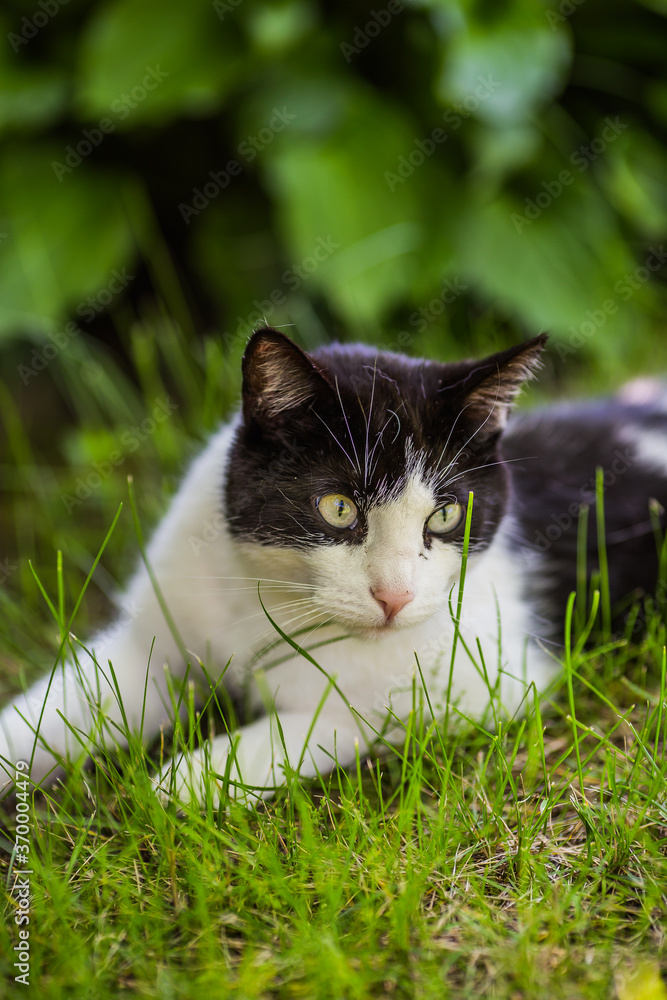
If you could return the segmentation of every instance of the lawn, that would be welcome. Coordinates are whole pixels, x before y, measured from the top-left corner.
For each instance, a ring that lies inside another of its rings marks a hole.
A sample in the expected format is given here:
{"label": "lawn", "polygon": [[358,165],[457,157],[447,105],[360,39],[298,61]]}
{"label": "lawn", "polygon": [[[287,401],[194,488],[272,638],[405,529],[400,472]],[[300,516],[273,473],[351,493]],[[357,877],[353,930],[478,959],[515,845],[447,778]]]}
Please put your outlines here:
{"label": "lawn", "polygon": [[[1,803],[0,857],[6,886],[0,944],[0,967],[14,995],[18,941],[29,940],[29,988],[43,998],[173,997],[314,998],[345,1000],[368,997],[618,998],[622,1000],[665,1000],[667,876],[667,687],[663,609],[648,604],[645,631],[588,640],[572,625],[558,684],[541,701],[531,692],[524,715],[497,728],[452,717],[430,728],[424,692],[415,684],[414,705],[401,744],[316,781],[300,782],[289,774],[285,790],[253,811],[233,802],[178,811],[156,799],[150,778],[172,735],[145,750],[134,737],[128,750],[101,754],[92,769],[73,762],[64,779]],[[0,693],[4,698],[53,664],[68,628],[83,639],[111,613],[114,591],[138,558],[139,546],[128,499],[127,476],[131,473],[144,532],[155,523],[174,490],[182,463],[235,397],[237,373],[211,338],[193,349],[163,317],[132,327],[125,344],[134,372],[122,372],[90,341],[75,342],[29,385],[52,400],[55,413],[69,399],[56,445],[49,426],[31,424],[6,391],[0,392],[0,412],[8,433],[0,524],[11,545],[0,576]],[[190,740],[216,716],[212,705],[197,718],[192,702],[177,739]],[[17,840],[16,816],[27,817],[28,853],[11,851]],[[122,502],[123,508],[89,583],[85,583]],[[170,419],[150,420],[159,405]]]}

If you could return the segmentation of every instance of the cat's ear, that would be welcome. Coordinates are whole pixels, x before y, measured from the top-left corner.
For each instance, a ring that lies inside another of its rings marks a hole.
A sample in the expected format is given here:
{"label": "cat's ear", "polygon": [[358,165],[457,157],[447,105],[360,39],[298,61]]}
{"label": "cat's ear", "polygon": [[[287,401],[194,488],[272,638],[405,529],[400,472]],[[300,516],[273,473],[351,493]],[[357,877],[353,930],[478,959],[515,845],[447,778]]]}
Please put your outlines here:
{"label": "cat's ear", "polygon": [[461,408],[464,419],[479,426],[478,439],[484,440],[504,429],[509,413],[524,382],[535,377],[541,365],[540,357],[548,338],[545,333],[525,343],[497,353],[474,363],[467,375],[453,386],[461,397]]}
{"label": "cat's ear", "polygon": [[249,340],[242,362],[243,384],[243,407],[246,424],[256,422],[269,427],[282,424],[286,418],[296,416],[311,404],[314,399],[324,391],[330,392],[329,383],[310,357],[286,336],[271,328],[264,328],[255,332]]}

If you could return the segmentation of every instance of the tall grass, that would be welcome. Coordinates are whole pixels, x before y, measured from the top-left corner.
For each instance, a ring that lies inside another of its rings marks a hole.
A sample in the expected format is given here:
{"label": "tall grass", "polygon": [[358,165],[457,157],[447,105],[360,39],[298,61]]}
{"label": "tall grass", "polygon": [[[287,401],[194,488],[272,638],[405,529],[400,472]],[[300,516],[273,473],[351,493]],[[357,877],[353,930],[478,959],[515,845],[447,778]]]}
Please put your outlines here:
{"label": "tall grass", "polygon": [[[227,709],[213,678],[200,710],[188,683],[173,699],[184,698],[185,718],[146,751],[139,735],[131,732],[125,750],[101,742],[93,766],[71,760],[63,777],[30,794],[30,983],[35,995],[46,998],[171,997],[319,998],[412,997],[613,997],[652,1000],[667,997],[658,975],[665,966],[665,914],[667,889],[666,702],[665,627],[660,606],[647,604],[643,637],[609,636],[609,620],[586,591],[580,567],[578,595],[568,608],[561,684],[542,700],[531,690],[523,718],[488,726],[461,720],[453,709],[434,728],[419,673],[414,682],[413,710],[395,747],[380,741],[376,756],[360,753],[355,766],[307,782],[288,772],[285,788],[253,810],[228,800],[163,806],[150,778],[173,742],[188,747],[207,734],[209,717]],[[0,588],[0,681],[8,694],[53,664],[70,631],[85,637],[96,619],[109,614],[118,581],[140,556],[135,526],[155,523],[202,428],[209,428],[234,399],[236,359],[226,359],[212,339],[195,348],[166,317],[142,318],[130,326],[126,336],[140,388],[83,340],[45,374],[69,400],[81,429],[69,431],[60,462],[50,462],[34,447],[8,390],[0,394],[8,438],[3,519],[14,529],[16,569]],[[15,849],[15,799],[4,800],[0,844],[6,891],[0,939],[0,964],[9,992],[23,988],[14,982],[18,864]],[[71,512],[61,500],[119,445],[123,432],[143,419],[166,393],[179,407]],[[93,383],[81,379],[81,365],[98,365]],[[132,474],[137,497],[128,496],[126,474]]]}

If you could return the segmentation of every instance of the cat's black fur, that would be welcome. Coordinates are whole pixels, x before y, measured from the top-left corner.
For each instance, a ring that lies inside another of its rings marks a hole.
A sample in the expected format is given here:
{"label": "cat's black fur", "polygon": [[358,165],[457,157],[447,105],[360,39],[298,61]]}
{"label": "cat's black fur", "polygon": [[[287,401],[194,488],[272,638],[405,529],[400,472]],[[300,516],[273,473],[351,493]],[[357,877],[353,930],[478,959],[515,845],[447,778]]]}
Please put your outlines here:
{"label": "cat's black fur", "polygon": [[[614,398],[588,403],[564,405],[513,417],[502,442],[502,453],[512,464],[512,507],[518,518],[521,530],[517,542],[526,554],[539,553],[540,588],[559,626],[569,593],[576,589],[577,540],[579,513],[583,505],[588,507],[587,544],[587,576],[599,570],[597,531],[596,467],[603,469],[603,503],[610,597],[618,628],[622,626],[622,612],[633,599],[654,593],[658,571],[658,543],[650,515],[649,501],[658,501],[654,511],[664,532],[667,497],[667,413],[658,392],[654,400],[643,404],[628,404]],[[663,469],[647,463],[637,450],[647,434],[660,434],[664,445]]]}
{"label": "cat's black fur", "polygon": [[[484,400],[495,394],[502,409],[514,357],[519,361],[527,345],[511,348],[484,360],[443,364],[395,355],[359,345],[322,347],[307,356],[278,332],[264,330],[254,337],[273,337],[283,355],[280,364],[303,373],[303,402],[278,413],[265,413],[255,401],[265,395],[261,372],[252,370],[253,339],[246,351],[244,420],[230,457],[224,510],[233,534],[271,545],[359,544],[364,539],[367,506],[400,493],[405,481],[405,444],[409,437],[429,468],[435,466],[443,452],[456,459],[457,484],[444,488],[438,499],[443,503],[475,493],[470,549],[477,552],[489,544],[506,512],[516,517],[515,545],[525,558],[527,591],[538,593],[540,607],[552,624],[551,636],[562,635],[562,619],[568,596],[576,587],[577,524],[581,505],[589,507],[587,541],[589,575],[598,569],[595,480],[598,465],[605,474],[604,505],[612,605],[653,592],[658,572],[657,543],[649,515],[650,498],[667,508],[667,416],[658,399],[640,406],[615,399],[557,407],[510,418],[508,428],[469,401],[477,386],[485,385]],[[361,516],[354,531],[327,526],[317,514],[313,498],[340,489],[356,501]],[[638,457],[636,442],[647,430],[665,435],[665,464],[662,470],[650,467]],[[368,474],[364,476],[364,455],[359,455],[361,470],[353,467],[367,434],[370,441],[381,443],[371,451]],[[447,542],[463,541],[463,523]],[[529,343],[540,348],[547,338],[540,337]],[[351,460],[340,462],[344,451]],[[425,536],[427,550],[433,541]]]}
{"label": "cat's black fur", "polygon": [[[475,492],[470,548],[478,551],[491,541],[506,507],[509,483],[507,468],[498,453],[502,409],[514,394],[514,379],[531,344],[536,353],[546,338],[540,337],[481,361],[444,364],[425,360],[413,360],[360,345],[323,347],[307,356],[278,332],[263,330],[254,337],[274,337],[282,374],[297,366],[303,373],[304,401],[279,413],[264,413],[254,400],[265,396],[262,376],[252,371],[253,339],[246,350],[244,419],[230,457],[225,495],[225,514],[233,534],[271,545],[360,544],[366,531],[365,514],[369,506],[400,494],[406,481],[406,443],[409,439],[429,470],[449,462],[452,474],[460,475],[454,493],[448,485],[437,495],[441,504]],[[338,490],[353,498],[360,511],[359,524],[353,531],[327,526],[317,514],[313,498]],[[497,405],[497,414],[475,403],[475,390],[485,384]],[[463,523],[447,542],[463,541]],[[433,542],[425,535],[426,549]]]}

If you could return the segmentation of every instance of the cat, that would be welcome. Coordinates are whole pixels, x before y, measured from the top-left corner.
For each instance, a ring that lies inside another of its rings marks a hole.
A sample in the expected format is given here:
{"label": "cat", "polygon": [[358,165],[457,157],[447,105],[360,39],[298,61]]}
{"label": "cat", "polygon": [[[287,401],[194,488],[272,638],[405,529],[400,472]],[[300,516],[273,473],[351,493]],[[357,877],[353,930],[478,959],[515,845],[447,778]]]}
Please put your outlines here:
{"label": "cat", "polygon": [[[111,660],[128,723],[148,740],[169,720],[171,703],[165,663],[177,681],[189,664],[214,666],[231,696],[248,695],[254,721],[168,760],[155,779],[158,794],[183,801],[226,790],[252,802],[284,783],[286,768],[310,777],[353,763],[384,731],[391,740],[413,706],[414,688],[425,682],[433,712],[488,719],[490,698],[508,718],[523,709],[533,685],[541,693],[558,675],[564,606],[576,583],[577,522],[581,504],[594,506],[596,466],[603,467],[611,602],[653,590],[659,567],[648,504],[650,497],[667,507],[667,416],[661,398],[558,406],[509,417],[523,383],[538,373],[545,335],[477,361],[446,363],[414,359],[364,346],[332,344],[307,354],[281,332],[265,327],[251,336],[242,361],[242,406],[195,460],[148,547],[148,562],[175,627],[170,626],[146,566],[139,567],[126,592],[124,616],[93,638],[72,660],[16,698],[0,715],[0,753],[11,776],[16,759],[32,760],[31,778],[40,782],[63,757],[81,754],[81,746],[59,714],[84,738],[93,726],[91,702],[102,701],[111,732],[90,737],[121,741],[122,712],[109,681]],[[459,588],[466,524],[469,535],[465,589],[459,610]],[[273,622],[311,652],[301,652],[279,640]],[[598,560],[594,529],[588,535],[589,573]]]}

